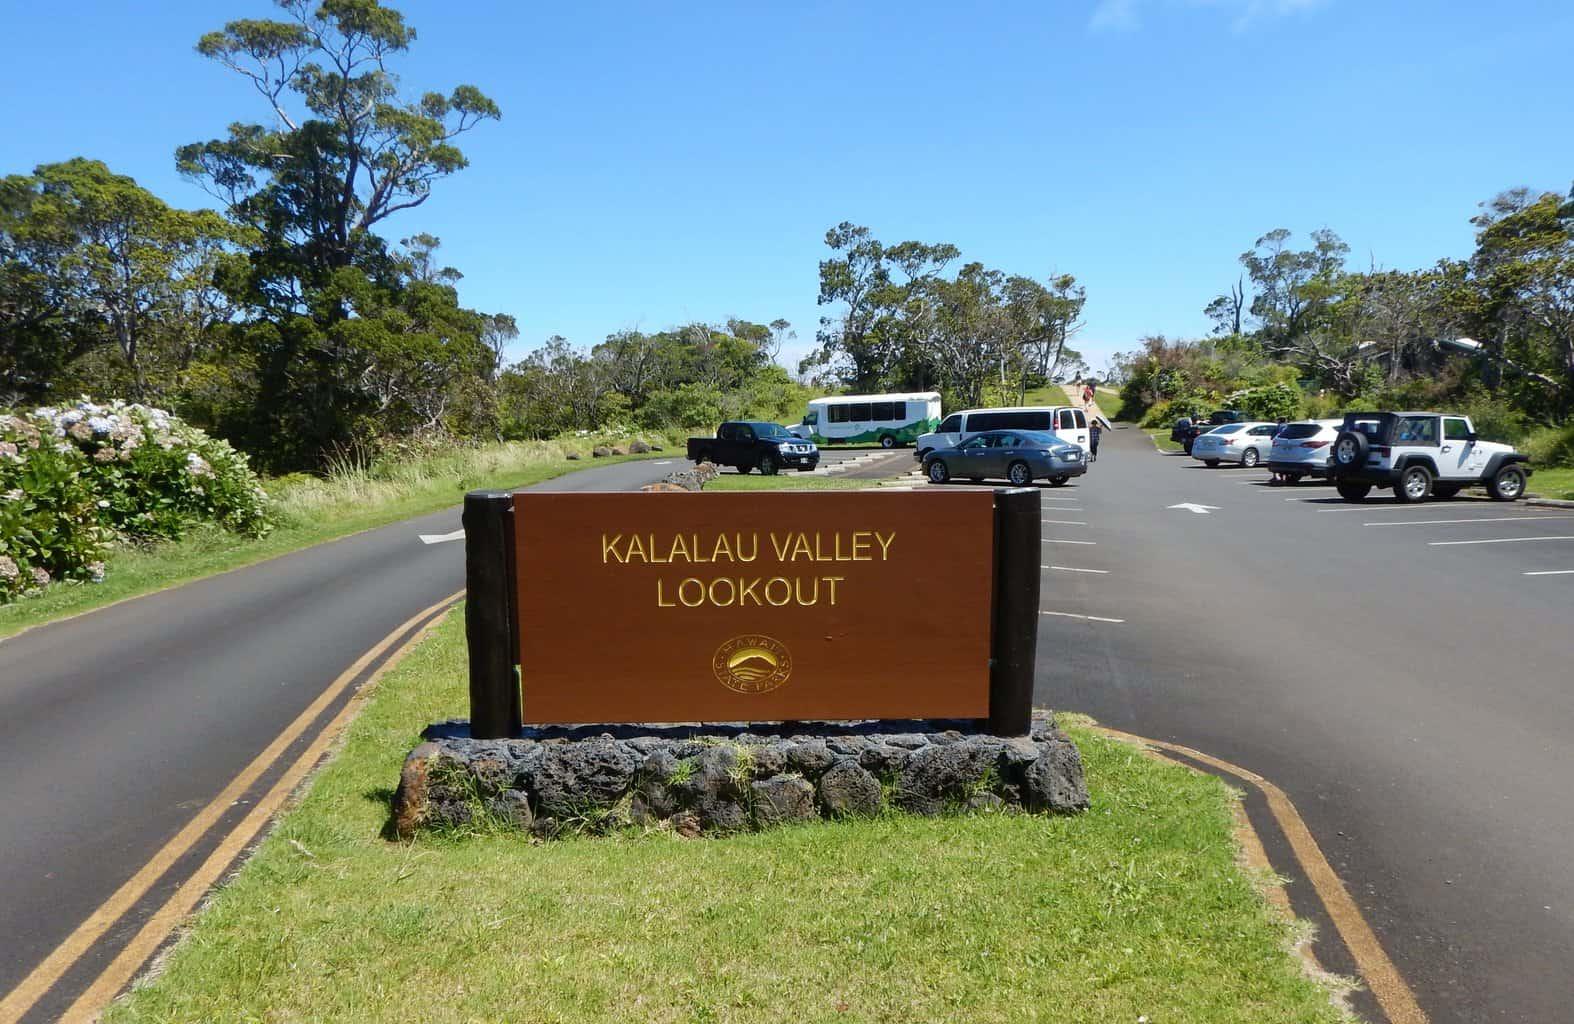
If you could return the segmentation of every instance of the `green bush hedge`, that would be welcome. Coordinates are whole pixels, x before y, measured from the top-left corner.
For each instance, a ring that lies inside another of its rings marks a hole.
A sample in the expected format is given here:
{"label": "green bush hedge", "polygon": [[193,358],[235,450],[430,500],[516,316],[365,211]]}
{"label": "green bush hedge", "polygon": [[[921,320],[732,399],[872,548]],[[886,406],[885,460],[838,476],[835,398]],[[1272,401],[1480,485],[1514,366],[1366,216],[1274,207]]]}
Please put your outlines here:
{"label": "green bush hedge", "polygon": [[102,405],[83,400],[73,405],[0,413],[0,604],[56,581],[102,580],[106,547],[114,540],[176,539],[198,524],[209,523],[252,537],[265,533],[270,525],[267,496],[241,453],[161,410],[118,402]]}

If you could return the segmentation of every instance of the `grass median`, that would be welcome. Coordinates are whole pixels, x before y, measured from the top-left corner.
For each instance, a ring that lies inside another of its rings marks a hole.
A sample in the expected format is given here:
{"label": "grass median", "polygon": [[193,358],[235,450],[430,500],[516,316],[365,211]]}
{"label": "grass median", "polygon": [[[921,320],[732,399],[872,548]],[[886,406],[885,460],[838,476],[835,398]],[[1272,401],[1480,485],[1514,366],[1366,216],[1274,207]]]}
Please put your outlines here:
{"label": "grass median", "polygon": [[1574,468],[1564,467],[1536,468],[1529,482],[1528,491],[1543,497],[1567,500],[1574,500]]}
{"label": "grass median", "polygon": [[345,466],[323,478],[296,476],[267,482],[280,525],[264,538],[251,539],[211,527],[198,530],[179,541],[142,546],[118,546],[108,556],[105,582],[97,584],[56,584],[41,594],[0,607],[0,639],[31,627],[356,533],[458,505],[467,489],[521,487],[585,468],[652,456],[619,456],[570,462],[565,456],[569,450],[588,452],[588,447],[549,442],[514,442],[436,454],[376,468]]}
{"label": "grass median", "polygon": [[1287,950],[1292,927],[1272,913],[1235,861],[1230,794],[1219,781],[1151,760],[1127,746],[1072,726],[1085,758],[1093,805],[1085,815],[1061,818],[1007,814],[932,819],[897,814],[864,821],[799,826],[722,839],[684,840],[664,832],[531,843],[514,834],[392,842],[383,838],[391,787],[422,723],[464,713],[466,692],[462,618],[457,612],[377,686],[337,755],[234,879],[219,891],[158,972],[108,1011],[108,1024],[205,1020],[666,1022],[691,1021],[1184,1021],[1194,1024],[1339,1021],[1342,1016]]}

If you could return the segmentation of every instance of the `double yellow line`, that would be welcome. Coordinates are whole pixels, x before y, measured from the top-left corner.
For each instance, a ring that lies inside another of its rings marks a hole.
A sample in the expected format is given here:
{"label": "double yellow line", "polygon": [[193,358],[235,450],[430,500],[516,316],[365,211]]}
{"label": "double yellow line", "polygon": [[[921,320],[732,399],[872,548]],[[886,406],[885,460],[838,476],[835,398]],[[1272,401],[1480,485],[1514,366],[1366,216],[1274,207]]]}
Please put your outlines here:
{"label": "double yellow line", "polygon": [[[1098,730],[1120,740],[1181,755],[1255,787],[1265,796],[1269,812],[1286,838],[1299,865],[1357,965],[1358,971],[1391,1024],[1428,1024],[1428,1018],[1358,907],[1337,875],[1288,796],[1274,783],[1247,769],[1183,745],[1150,739],[1101,726]],[[1253,836],[1255,848],[1247,850],[1254,860],[1259,856],[1267,863],[1260,840]]]}
{"label": "double yellow line", "polygon": [[[377,668],[366,684],[374,683],[435,625],[441,614],[464,595],[462,589],[410,617],[348,667],[172,839],[79,925],[0,1002],[0,1024],[15,1024],[148,892],[160,877],[212,830],[226,812],[263,776],[368,667],[378,662],[407,632],[417,631]],[[251,843],[314,766],[360,705],[352,699],[326,724],[241,821],[221,837],[213,851],[146,922],[108,966],[84,990],[59,1019],[67,1024],[92,1021],[132,978],[137,970],[193,909],[236,857]]]}

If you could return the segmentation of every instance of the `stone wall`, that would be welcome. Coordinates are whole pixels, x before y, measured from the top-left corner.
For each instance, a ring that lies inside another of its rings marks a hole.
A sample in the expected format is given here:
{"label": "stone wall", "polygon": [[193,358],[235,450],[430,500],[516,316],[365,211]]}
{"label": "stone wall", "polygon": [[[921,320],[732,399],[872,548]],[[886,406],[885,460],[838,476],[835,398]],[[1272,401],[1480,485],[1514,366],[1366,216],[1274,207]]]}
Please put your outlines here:
{"label": "stone wall", "polygon": [[564,831],[604,831],[627,826],[668,827],[687,836],[761,829],[788,822],[877,814],[889,808],[927,815],[1013,808],[1034,812],[1070,813],[1087,808],[1088,798],[1079,751],[1048,715],[1037,715],[1030,736],[1007,738],[913,722],[910,731],[891,732],[892,723],[794,725],[790,736],[760,727],[625,727],[529,729],[517,740],[470,740],[465,722],[433,726],[406,760],[394,804],[395,831],[405,838],[422,829],[506,826],[548,837]]}

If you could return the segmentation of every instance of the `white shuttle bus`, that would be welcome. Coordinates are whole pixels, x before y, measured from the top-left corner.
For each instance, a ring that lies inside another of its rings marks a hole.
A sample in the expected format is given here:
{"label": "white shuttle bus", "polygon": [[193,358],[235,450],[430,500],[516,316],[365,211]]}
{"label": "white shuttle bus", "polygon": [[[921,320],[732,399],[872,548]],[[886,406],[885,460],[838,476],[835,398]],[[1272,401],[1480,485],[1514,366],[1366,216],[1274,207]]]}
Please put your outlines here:
{"label": "white shuttle bus", "polygon": [[878,444],[885,448],[914,443],[919,436],[937,430],[941,417],[940,395],[935,392],[896,394],[834,396],[811,400],[801,423],[789,428],[791,433],[819,444]]}

